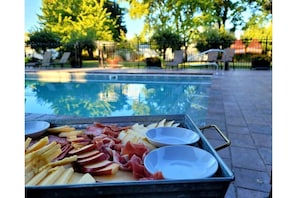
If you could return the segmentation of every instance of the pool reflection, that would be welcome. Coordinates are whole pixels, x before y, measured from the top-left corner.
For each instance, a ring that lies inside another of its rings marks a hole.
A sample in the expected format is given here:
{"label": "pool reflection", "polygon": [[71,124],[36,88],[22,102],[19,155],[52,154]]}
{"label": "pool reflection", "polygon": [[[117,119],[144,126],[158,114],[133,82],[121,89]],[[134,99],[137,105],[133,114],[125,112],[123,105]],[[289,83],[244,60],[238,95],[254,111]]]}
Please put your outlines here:
{"label": "pool reflection", "polygon": [[[91,117],[121,116],[140,115],[177,114],[185,113],[191,107],[198,108],[200,115],[205,114],[207,107],[207,96],[208,84],[186,84],[170,83],[166,84],[154,83],[116,83],[90,82],[86,83],[76,82],[63,83],[51,82],[41,82],[33,80],[25,80],[25,113],[34,113]],[[191,104],[195,97],[195,106]]]}

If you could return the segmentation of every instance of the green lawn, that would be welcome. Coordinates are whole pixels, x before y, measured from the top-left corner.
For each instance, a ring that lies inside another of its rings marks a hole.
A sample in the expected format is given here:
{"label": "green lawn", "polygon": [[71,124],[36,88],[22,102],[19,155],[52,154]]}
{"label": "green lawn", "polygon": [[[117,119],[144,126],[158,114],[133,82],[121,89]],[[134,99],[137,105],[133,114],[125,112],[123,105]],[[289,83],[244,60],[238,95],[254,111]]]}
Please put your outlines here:
{"label": "green lawn", "polygon": [[[128,61],[118,62],[126,68],[146,68],[146,63],[143,61],[137,62]],[[98,60],[83,60],[83,64],[82,68],[92,68],[101,67],[99,64]],[[234,68],[237,69],[250,69],[251,65],[251,63],[249,62],[235,62],[234,64]],[[206,66],[208,65],[200,66],[191,66],[191,64],[186,63],[185,66],[186,69],[190,69],[188,68],[194,69],[198,69],[213,68],[213,66]],[[64,68],[71,68],[71,66],[69,63],[64,65]],[[229,69],[233,69],[233,63],[229,63]],[[183,68],[183,66],[179,64],[179,68]],[[222,66],[222,64],[220,64],[220,69]]]}

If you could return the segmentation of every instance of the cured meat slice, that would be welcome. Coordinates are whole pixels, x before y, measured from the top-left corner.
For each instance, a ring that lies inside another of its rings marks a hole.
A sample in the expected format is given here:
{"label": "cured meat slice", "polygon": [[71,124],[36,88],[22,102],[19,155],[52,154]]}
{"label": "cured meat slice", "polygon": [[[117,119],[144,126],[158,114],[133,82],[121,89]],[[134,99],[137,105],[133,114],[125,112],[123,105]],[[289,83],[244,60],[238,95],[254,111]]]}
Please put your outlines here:
{"label": "cured meat slice", "polygon": [[53,142],[54,141],[62,145],[69,143],[68,142],[66,138],[64,137],[59,137],[55,135],[48,135],[49,143]]}
{"label": "cured meat slice", "polygon": [[103,128],[100,128],[94,125],[91,125],[87,127],[84,132],[86,135],[95,136],[93,137],[98,136],[101,134],[102,134],[103,130]]}
{"label": "cured meat slice", "polygon": [[143,158],[149,151],[149,150],[145,145],[141,143],[137,144],[132,143],[129,141],[128,141],[125,146],[124,146],[122,150],[122,154],[128,154],[130,158],[135,154],[136,155],[140,157],[141,158]]}

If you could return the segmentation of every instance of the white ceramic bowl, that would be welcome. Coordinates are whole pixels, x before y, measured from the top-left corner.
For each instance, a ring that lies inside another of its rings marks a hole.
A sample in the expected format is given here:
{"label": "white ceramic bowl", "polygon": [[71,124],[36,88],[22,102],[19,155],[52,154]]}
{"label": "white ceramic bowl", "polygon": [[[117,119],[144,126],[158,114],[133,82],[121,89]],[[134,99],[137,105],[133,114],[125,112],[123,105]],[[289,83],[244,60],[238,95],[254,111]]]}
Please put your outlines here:
{"label": "white ceramic bowl", "polygon": [[51,124],[45,121],[28,121],[26,122],[25,123],[25,136],[27,137],[36,138],[40,136],[45,133],[45,132],[49,127],[50,125]]}
{"label": "white ceramic bowl", "polygon": [[157,127],[159,128],[155,128],[149,129],[146,133],[146,138],[153,144],[158,147],[169,145],[177,145],[188,144],[192,144],[196,142],[200,139],[200,136],[195,132],[191,130],[185,128],[177,127]]}
{"label": "white ceramic bowl", "polygon": [[148,153],[144,160],[144,165],[147,170],[152,174],[156,173],[157,171],[161,171],[165,179],[197,179],[206,178],[211,176],[217,171],[218,167],[218,163],[214,156],[208,152],[202,149],[193,146],[185,145],[174,145],[172,146],[166,146],[158,148]]}

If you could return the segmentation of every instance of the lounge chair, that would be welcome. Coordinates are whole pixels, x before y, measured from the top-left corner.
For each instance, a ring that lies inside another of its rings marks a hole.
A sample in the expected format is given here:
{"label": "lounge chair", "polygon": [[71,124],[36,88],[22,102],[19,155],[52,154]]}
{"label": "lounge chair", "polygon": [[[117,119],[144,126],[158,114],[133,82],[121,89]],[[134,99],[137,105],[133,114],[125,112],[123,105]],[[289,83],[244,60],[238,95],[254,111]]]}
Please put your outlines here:
{"label": "lounge chair", "polygon": [[175,67],[178,69],[178,65],[184,62],[183,51],[184,50],[175,50],[174,53],[174,57],[173,61],[167,62],[165,62],[165,68],[170,67],[172,68]]}
{"label": "lounge chair", "polygon": [[218,61],[223,63],[223,70],[225,70],[226,65],[230,62],[232,62],[233,64],[233,69],[235,69],[234,64],[234,62],[233,58],[235,54],[235,49],[231,48],[225,48],[222,57],[222,59]]}
{"label": "lounge chair", "polygon": [[66,64],[70,56],[71,52],[64,52],[61,58],[58,62],[50,64],[53,65],[60,65],[61,67],[65,66],[63,65]]}
{"label": "lounge chair", "polygon": [[52,52],[48,51],[46,51],[43,56],[42,62],[41,63],[41,67],[47,67],[51,65]]}
{"label": "lounge chair", "polygon": [[218,63],[218,57],[219,53],[223,52],[223,50],[217,49],[210,49],[205,51],[204,51],[196,55],[188,57],[188,62],[187,62],[189,66],[203,66],[208,65],[216,67],[216,69],[217,71],[219,66]]}
{"label": "lounge chair", "polygon": [[51,65],[51,61],[52,53],[53,52],[47,51],[43,54],[43,57],[41,61],[35,62],[30,62],[25,65],[27,68],[27,66],[36,67],[47,67]]}

